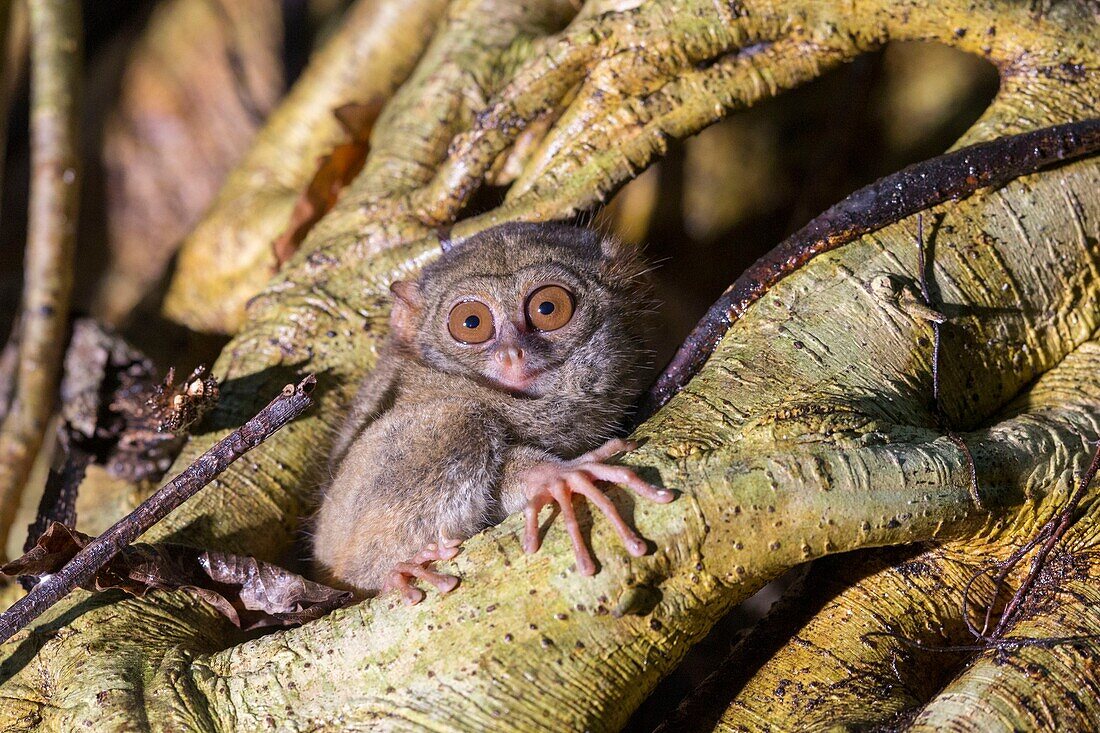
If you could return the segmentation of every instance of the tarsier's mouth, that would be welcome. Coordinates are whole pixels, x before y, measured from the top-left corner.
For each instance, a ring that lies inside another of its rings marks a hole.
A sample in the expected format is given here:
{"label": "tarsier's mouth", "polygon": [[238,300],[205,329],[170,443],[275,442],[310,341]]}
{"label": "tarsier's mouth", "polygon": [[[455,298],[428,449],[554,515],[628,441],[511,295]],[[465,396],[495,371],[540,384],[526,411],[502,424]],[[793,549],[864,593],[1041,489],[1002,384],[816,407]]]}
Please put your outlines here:
{"label": "tarsier's mouth", "polygon": [[541,375],[545,373],[546,369],[537,369],[535,370],[524,370],[518,373],[510,370],[504,370],[492,375],[487,375],[487,379],[497,388],[519,397],[538,397],[529,391],[530,386],[536,382]]}

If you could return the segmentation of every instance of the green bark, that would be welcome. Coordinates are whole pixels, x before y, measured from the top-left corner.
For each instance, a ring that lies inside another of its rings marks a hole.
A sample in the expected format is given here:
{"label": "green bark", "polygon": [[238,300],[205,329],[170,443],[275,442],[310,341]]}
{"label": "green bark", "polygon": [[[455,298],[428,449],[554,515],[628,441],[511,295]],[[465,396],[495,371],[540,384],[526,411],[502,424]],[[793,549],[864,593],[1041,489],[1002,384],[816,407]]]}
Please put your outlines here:
{"label": "green bark", "polygon": [[[928,212],[945,216],[933,234],[935,279],[951,320],[944,342],[944,402],[975,456],[982,506],[973,504],[967,460],[938,430],[930,406],[930,330],[872,287],[884,273],[911,287],[916,275],[915,221],[903,221],[812,261],[756,302],[725,336],[702,374],[637,432],[646,444],[625,461],[684,495],[671,505],[636,504],[616,493],[656,552],[630,559],[601,521],[592,526],[592,544],[604,567],[593,579],[577,575],[565,534],[553,526],[539,555],[522,555],[517,517],[474,538],[449,568],[464,577],[460,590],[409,609],[387,597],[348,608],[304,627],[246,641],[201,605],[175,593],[140,600],[76,597],[0,649],[0,726],[201,729],[615,729],[722,613],[786,569],[810,559],[861,548],[936,540],[979,545],[1018,542],[1054,513],[1100,432],[1100,385],[1096,375],[1100,163],[1093,159],[1063,166]],[[208,432],[192,439],[175,467],[183,466],[302,370],[320,374],[319,409],[274,437],[149,535],[276,559],[288,552],[319,480],[324,447],[361,375],[372,366],[386,328],[388,283],[417,269],[439,249],[432,227],[452,222],[483,176],[530,119],[560,114],[499,208],[457,224],[458,236],[502,220],[560,217],[601,200],[658,156],[669,138],[689,135],[729,112],[807,80],[891,39],[924,37],[987,56],[1001,70],[1002,90],[965,142],[1090,116],[1100,83],[1094,22],[1072,4],[1058,5],[1040,21],[1024,4],[1006,1],[885,3],[668,0],[602,14],[588,7],[556,36],[564,10],[549,3],[455,2],[418,67],[379,120],[368,165],[286,268],[249,304],[247,321],[215,366],[225,395]],[[962,675],[923,711],[919,722],[948,719],[988,677]],[[1054,613],[1043,634],[1062,628],[1066,620]],[[1044,650],[1056,661],[1079,651]]]}

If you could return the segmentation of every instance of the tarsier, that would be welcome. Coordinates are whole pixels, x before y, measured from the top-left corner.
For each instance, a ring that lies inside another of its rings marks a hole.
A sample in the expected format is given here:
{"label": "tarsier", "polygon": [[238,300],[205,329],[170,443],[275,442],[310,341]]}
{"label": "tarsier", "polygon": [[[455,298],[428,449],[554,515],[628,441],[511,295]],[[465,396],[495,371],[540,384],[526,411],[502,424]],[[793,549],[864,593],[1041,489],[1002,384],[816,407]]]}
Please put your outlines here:
{"label": "tarsier", "polygon": [[429,568],[430,562],[454,558],[461,542],[514,512],[525,511],[524,549],[532,553],[539,548],[539,510],[556,502],[582,574],[593,574],[596,567],[583,539],[571,501],[574,493],[585,497],[609,519],[631,556],[643,556],[648,549],[596,482],[613,482],[660,503],[672,500],[672,492],[648,484],[629,469],[605,461],[635,446],[623,440],[609,440],[643,386],[646,370],[645,320],[650,306],[643,278],[645,267],[633,248],[592,231],[554,224],[507,224],[490,229],[457,245],[424,270],[416,282],[394,282],[390,334],[374,370],[363,383],[330,458],[330,475],[313,530],[315,564],[326,581],[361,592],[397,590],[412,604],[424,596],[411,582],[418,578],[447,593],[459,580]]}

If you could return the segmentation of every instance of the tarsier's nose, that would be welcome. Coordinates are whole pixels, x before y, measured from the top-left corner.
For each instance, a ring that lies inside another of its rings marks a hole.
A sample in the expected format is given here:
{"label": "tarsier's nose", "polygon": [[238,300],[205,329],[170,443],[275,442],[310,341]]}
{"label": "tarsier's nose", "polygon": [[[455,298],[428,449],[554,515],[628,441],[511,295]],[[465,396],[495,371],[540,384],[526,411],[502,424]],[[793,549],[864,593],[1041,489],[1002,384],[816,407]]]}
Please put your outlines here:
{"label": "tarsier's nose", "polygon": [[514,369],[522,366],[524,354],[523,350],[517,346],[509,345],[500,348],[494,356],[503,369]]}

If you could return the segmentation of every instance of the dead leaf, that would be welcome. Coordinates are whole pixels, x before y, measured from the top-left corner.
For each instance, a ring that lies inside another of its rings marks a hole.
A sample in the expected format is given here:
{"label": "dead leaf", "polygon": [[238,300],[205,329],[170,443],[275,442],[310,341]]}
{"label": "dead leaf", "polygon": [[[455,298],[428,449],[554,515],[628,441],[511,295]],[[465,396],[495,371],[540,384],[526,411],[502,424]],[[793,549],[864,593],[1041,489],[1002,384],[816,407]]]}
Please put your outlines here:
{"label": "dead leaf", "polygon": [[[281,567],[252,558],[173,544],[134,544],[125,548],[104,567],[84,589],[94,591],[118,589],[139,598],[152,590],[184,590],[205,601],[241,629],[301,624],[321,617],[351,600],[353,594],[314,582]],[[54,521],[27,553],[0,568],[6,576],[39,577],[57,572],[91,541],[90,537]]]}
{"label": "dead leaf", "polygon": [[313,226],[334,206],[342,191],[362,169],[369,151],[369,136],[383,104],[376,100],[368,103],[348,103],[334,110],[334,114],[347,133],[349,140],[337,146],[327,155],[319,159],[318,168],[312,179],[296,201],[284,233],[273,244],[277,267],[281,267],[292,256]]}
{"label": "dead leaf", "polygon": [[90,319],[79,319],[74,326],[73,337],[66,355],[61,391],[63,424],[60,433],[62,445],[68,450],[77,449],[91,455],[115,477],[135,481],[161,477],[183,444],[188,430],[217,403],[218,384],[201,365],[185,380],[176,385],[174,370],[170,369],[165,379],[158,384],[153,363],[117,335]]}
{"label": "dead leaf", "polygon": [[90,319],[77,319],[66,354],[61,387],[61,422],[57,431],[60,454],[51,468],[24,546],[28,551],[53,521],[76,526],[78,492],[90,464],[102,464],[110,475],[133,483],[162,476],[183,445],[189,427],[198,420],[218,401],[218,384],[201,366],[179,385],[174,385],[174,371],[170,369],[164,381],[157,384],[153,363],[119,336]]}
{"label": "dead leaf", "polygon": [[94,319],[82,318],[74,323],[73,334],[66,352],[61,387],[61,413],[64,423],[61,433],[62,443],[67,447],[74,444],[97,456],[105,455],[108,445],[115,443],[124,427],[124,418],[110,409],[113,391],[152,382],[156,376],[152,362],[117,335],[101,326]]}

